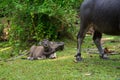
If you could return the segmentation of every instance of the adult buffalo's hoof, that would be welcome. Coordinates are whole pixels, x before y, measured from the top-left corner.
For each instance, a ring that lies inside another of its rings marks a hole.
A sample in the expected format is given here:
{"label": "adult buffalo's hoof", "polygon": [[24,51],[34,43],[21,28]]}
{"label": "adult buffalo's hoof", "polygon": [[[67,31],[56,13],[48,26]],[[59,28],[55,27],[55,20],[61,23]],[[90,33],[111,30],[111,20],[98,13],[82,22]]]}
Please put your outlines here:
{"label": "adult buffalo's hoof", "polygon": [[74,56],[76,57],[75,62],[79,62],[82,61],[82,57],[80,56]]}
{"label": "adult buffalo's hoof", "polygon": [[103,59],[108,60],[109,58],[107,54],[103,54],[99,56],[101,57],[99,58]]}

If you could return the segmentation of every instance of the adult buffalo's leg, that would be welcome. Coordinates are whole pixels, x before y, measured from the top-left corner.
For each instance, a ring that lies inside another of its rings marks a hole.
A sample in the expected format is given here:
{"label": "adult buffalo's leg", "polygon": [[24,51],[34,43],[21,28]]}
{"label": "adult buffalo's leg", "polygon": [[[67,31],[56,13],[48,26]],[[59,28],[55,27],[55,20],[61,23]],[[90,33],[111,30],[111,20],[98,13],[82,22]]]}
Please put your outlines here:
{"label": "adult buffalo's leg", "polygon": [[107,54],[105,54],[101,44],[102,33],[98,32],[100,31],[95,31],[93,37],[94,42],[99,51],[100,55],[100,58],[104,59],[108,59],[108,58]]}
{"label": "adult buffalo's leg", "polygon": [[82,60],[81,53],[81,46],[83,42],[83,40],[87,31],[88,28],[86,27],[88,27],[86,23],[85,25],[81,20],[81,23],[80,30],[77,36],[77,54],[75,55],[76,59],[76,61],[81,61]]}

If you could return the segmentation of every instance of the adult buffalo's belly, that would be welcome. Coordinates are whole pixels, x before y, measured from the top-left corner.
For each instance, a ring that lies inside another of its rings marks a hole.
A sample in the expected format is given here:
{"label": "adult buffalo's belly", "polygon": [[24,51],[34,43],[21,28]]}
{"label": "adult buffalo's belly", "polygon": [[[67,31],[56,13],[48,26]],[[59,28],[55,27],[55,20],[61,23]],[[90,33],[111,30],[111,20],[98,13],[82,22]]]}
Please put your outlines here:
{"label": "adult buffalo's belly", "polygon": [[95,30],[108,35],[116,35],[117,36],[118,35],[119,37],[120,33],[120,27],[118,23],[114,24],[116,25],[109,23],[106,24],[103,22],[104,23],[100,22],[98,23],[97,21],[97,24],[94,24],[94,28]]}
{"label": "adult buffalo's belly", "polygon": [[104,31],[99,31],[101,32],[108,35],[119,36],[120,36],[120,30],[102,30]]}

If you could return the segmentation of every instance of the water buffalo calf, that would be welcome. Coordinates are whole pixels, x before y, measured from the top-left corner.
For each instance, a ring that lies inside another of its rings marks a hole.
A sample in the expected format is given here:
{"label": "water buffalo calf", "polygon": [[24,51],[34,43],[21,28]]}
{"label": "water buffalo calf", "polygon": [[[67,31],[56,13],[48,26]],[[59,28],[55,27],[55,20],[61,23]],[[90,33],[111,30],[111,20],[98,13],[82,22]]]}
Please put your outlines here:
{"label": "water buffalo calf", "polygon": [[30,49],[28,57],[29,60],[42,59],[49,58],[53,58],[51,59],[56,58],[56,56],[55,49],[53,48],[51,48],[49,40],[45,39],[41,42],[41,45],[39,46],[33,45]]}
{"label": "water buffalo calf", "polygon": [[76,61],[80,61],[82,60],[81,53],[81,46],[83,42],[83,40],[87,31],[90,27],[89,25],[93,24],[94,32],[93,38],[94,42],[98,49],[100,54],[100,57],[103,59],[108,59],[108,56],[105,55],[104,50],[103,50],[100,42],[102,37],[102,33],[104,33],[110,35],[120,35],[120,0],[84,0],[84,1],[81,6],[80,11],[80,17],[81,21],[80,28],[77,38],[78,42],[77,43],[77,54],[75,55],[76,59]]}

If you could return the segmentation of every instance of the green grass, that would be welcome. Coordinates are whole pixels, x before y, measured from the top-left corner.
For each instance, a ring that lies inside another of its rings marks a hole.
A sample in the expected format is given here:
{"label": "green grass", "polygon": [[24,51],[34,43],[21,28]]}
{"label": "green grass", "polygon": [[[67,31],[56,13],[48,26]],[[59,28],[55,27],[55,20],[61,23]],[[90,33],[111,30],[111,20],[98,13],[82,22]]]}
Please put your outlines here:
{"label": "green grass", "polygon": [[[0,80],[120,80],[120,55],[110,55],[111,60],[102,60],[100,59],[98,54],[87,54],[87,51],[84,50],[88,48],[93,49],[91,48],[96,49],[96,48],[92,41],[91,36],[87,36],[83,44],[83,48],[82,54],[83,58],[84,58],[82,62],[76,63],[74,61],[74,56],[76,52],[76,43],[75,41],[65,40],[65,47],[64,51],[58,52],[57,53],[58,58],[54,59],[38,60],[32,61],[20,59],[17,59],[13,61],[9,61],[5,62],[6,61],[0,61]],[[107,39],[109,37],[110,39],[110,40],[106,40],[105,40],[103,45],[108,47],[113,50],[117,50],[120,54],[120,49],[117,47],[120,47],[120,42],[111,43],[111,40],[115,40],[120,40],[120,38],[118,37],[106,36],[105,37],[103,37]]]}

